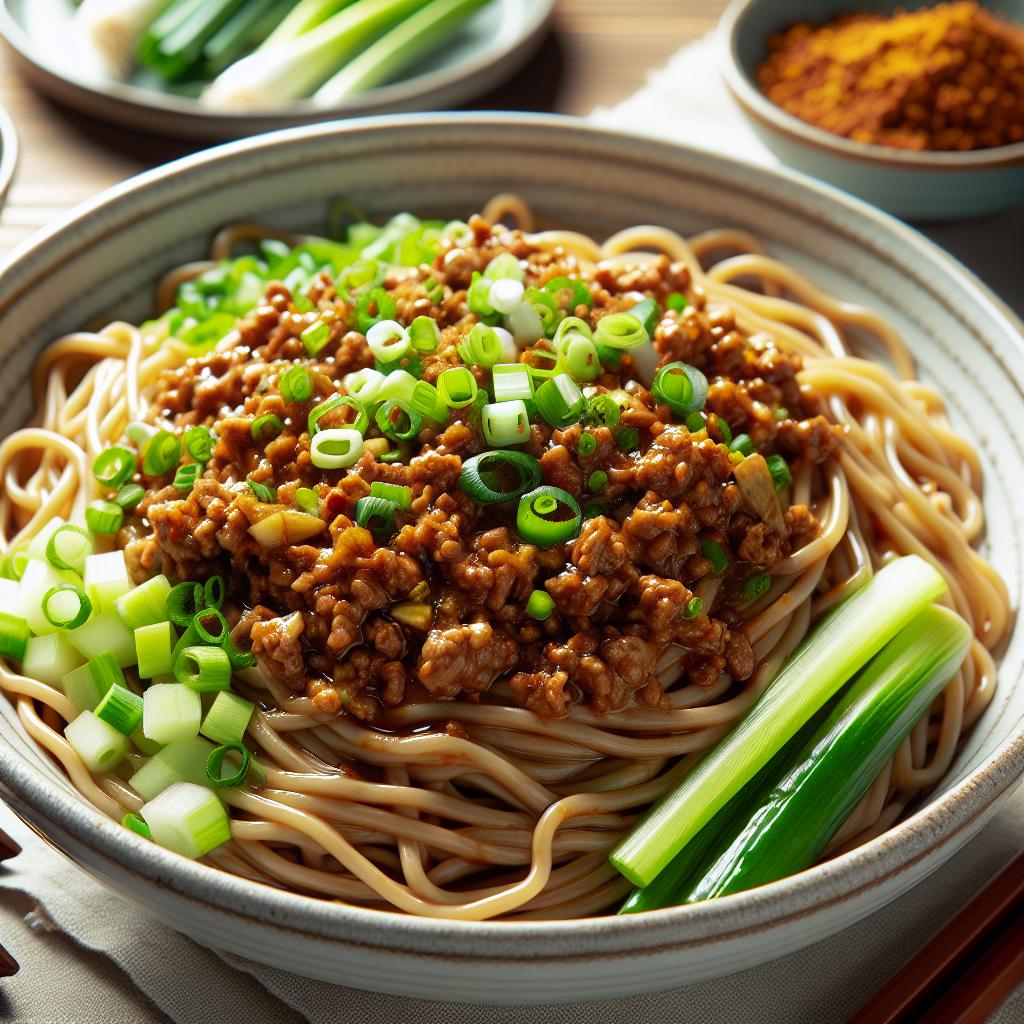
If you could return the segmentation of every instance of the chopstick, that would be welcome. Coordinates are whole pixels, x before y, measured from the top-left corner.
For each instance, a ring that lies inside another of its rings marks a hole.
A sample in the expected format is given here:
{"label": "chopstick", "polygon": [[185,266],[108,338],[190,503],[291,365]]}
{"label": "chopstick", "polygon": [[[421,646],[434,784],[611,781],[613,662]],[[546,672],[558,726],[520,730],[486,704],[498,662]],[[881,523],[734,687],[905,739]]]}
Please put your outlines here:
{"label": "chopstick", "polygon": [[19,844],[2,830],[0,830],[0,862],[17,857],[21,852],[21,848]]}
{"label": "chopstick", "polygon": [[1013,861],[870,998],[849,1020],[858,1024],[902,1024],[927,1019],[930,1024],[977,1024],[984,1021],[1024,978],[1024,853]]}
{"label": "chopstick", "polygon": [[[20,845],[4,831],[0,829],[0,862],[16,857],[21,851]],[[19,964],[4,947],[0,944],[0,978],[11,977],[19,971]]]}

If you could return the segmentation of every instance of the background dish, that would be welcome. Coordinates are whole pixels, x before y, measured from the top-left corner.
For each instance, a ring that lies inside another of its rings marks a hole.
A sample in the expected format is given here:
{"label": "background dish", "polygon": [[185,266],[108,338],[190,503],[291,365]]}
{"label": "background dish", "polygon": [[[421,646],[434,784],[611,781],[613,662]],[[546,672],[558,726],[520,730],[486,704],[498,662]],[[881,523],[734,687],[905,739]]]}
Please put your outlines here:
{"label": "background dish", "polygon": [[188,96],[160,89],[157,78],[141,75],[129,82],[117,81],[95,64],[69,31],[74,8],[68,0],[0,0],[0,32],[26,76],[52,99],[99,118],[148,132],[212,139],[238,137],[313,121],[395,111],[448,107],[486,91],[519,69],[542,41],[555,0],[497,0],[475,16],[456,40],[399,81],[357,96],[341,106],[325,109],[303,99],[274,109],[229,113],[209,108]]}
{"label": "background dish", "polygon": [[[766,53],[767,36],[800,21],[826,22],[850,10],[890,12],[904,5],[892,0],[871,0],[852,4],[847,0],[824,0],[813,4],[802,0],[734,0],[722,18],[722,72],[728,88],[766,146],[772,149],[784,164],[830,182],[897,215],[918,220],[943,220],[986,214],[1024,201],[1024,143],[965,153],[949,152],[914,152],[856,142],[815,127],[781,109],[761,93],[753,73]],[[1012,20],[1024,21],[1023,0],[990,0],[984,5]]]}
{"label": "background dish", "polygon": [[18,136],[13,122],[4,108],[0,106],[0,209],[2,209],[18,163],[19,147]]}
{"label": "background dish", "polygon": [[[980,443],[988,484],[989,536],[1016,603],[1024,564],[1006,483],[1024,473],[1024,379],[1020,367],[1020,326],[984,288],[918,235],[830,189],[679,148],[586,128],[569,121],[518,116],[448,115],[390,119],[300,130],[203,154],[126,184],[18,253],[0,274],[0,311],[8,324],[9,375],[2,432],[21,424],[30,410],[25,378],[43,342],[105,310],[140,317],[145,300],[125,301],[134,290],[144,295],[161,270],[202,251],[214,226],[238,216],[310,228],[322,220],[330,199],[342,192],[377,213],[403,207],[443,214],[466,212],[503,187],[522,192],[543,214],[598,233],[645,220],[692,233],[725,222],[757,229],[779,255],[853,301],[871,299],[906,335],[929,381],[957,381],[945,389],[956,423]],[[151,848],[81,804],[62,778],[26,740],[6,703],[0,711],[11,724],[0,747],[0,776],[11,804],[75,859],[128,897],[197,939],[309,975],[367,988],[438,998],[516,1002],[594,998],[662,988],[750,966],[834,932],[905,890],[939,864],[981,827],[1024,770],[1023,637],[1016,636],[1003,661],[1000,690],[932,804],[877,842],[790,880],[714,904],[668,911],[647,917],[556,923],[455,927],[329,905],[254,887]],[[416,159],[416,180],[410,184],[409,155]],[[32,286],[47,275],[46,295]]]}

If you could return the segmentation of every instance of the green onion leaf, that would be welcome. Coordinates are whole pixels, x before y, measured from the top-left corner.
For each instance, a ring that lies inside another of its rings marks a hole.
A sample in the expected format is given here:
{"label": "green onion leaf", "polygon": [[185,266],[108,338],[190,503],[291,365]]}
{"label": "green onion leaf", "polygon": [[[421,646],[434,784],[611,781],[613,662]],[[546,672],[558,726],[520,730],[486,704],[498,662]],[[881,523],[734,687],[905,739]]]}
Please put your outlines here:
{"label": "green onion leaf", "polygon": [[160,430],[147,441],[143,450],[143,458],[142,469],[144,474],[151,477],[162,476],[178,465],[181,453],[181,444],[175,435],[166,430]]}
{"label": "green onion leaf", "polygon": [[527,614],[540,621],[546,620],[550,616],[554,609],[555,605],[554,601],[546,591],[540,590],[533,590],[530,595],[525,608]]}
{"label": "green onion leaf", "polygon": [[258,417],[251,423],[250,430],[252,438],[257,444],[265,445],[278,437],[283,431],[284,425],[280,418],[274,414],[266,414]]}
{"label": "green onion leaf", "polygon": [[177,468],[173,481],[173,486],[184,494],[188,494],[193,489],[201,471],[201,467],[196,463],[190,463]]}
{"label": "green onion leaf", "polygon": [[257,499],[262,502],[269,503],[275,503],[277,499],[276,487],[254,480],[251,476],[246,478],[246,483]]}
{"label": "green onion leaf", "polygon": [[585,418],[587,422],[613,429],[618,425],[621,417],[621,409],[618,402],[608,394],[597,394],[587,400]]}
{"label": "green onion leaf", "polygon": [[649,335],[640,319],[632,314],[623,312],[609,314],[603,317],[598,323],[594,333],[594,343],[614,350],[626,350],[637,347],[649,341]]}
{"label": "green onion leaf", "polygon": [[744,432],[735,436],[729,446],[730,452],[738,452],[745,456],[749,456],[754,454],[755,450],[753,442],[750,436]]}
{"label": "green onion leaf", "polygon": [[166,606],[168,618],[179,627],[186,628],[191,625],[195,616],[204,606],[204,598],[203,589],[200,584],[192,582],[183,582],[173,587],[167,597]]}
{"label": "green onion leaf", "polygon": [[594,435],[585,431],[580,437],[578,444],[578,454],[582,457],[588,457],[594,454],[597,448],[597,441]]}
{"label": "green onion leaf", "polygon": [[641,322],[649,338],[653,336],[661,316],[661,310],[657,302],[650,298],[642,300],[628,312]]}
{"label": "green onion leaf", "polygon": [[651,390],[656,401],[669,406],[675,415],[684,418],[703,408],[707,398],[708,384],[706,376],[697,368],[682,362],[674,362],[661,367],[655,375]]}
{"label": "green onion leaf", "polygon": [[538,412],[552,427],[563,428],[579,421],[586,407],[586,402],[582,393],[577,385],[568,374],[562,373],[546,381],[536,391],[536,404]]}
{"label": "green onion leaf", "polygon": [[149,826],[136,814],[129,812],[124,815],[122,822],[122,826],[146,839],[153,841],[153,837]]}
{"label": "green onion leaf", "polygon": [[204,606],[208,609],[221,609],[226,596],[226,585],[223,577],[217,574],[209,577],[203,585]]}
{"label": "green onion leaf", "polygon": [[294,500],[297,507],[301,510],[309,514],[318,514],[319,508],[319,496],[315,490],[305,487],[300,487],[295,491]]}
{"label": "green onion leaf", "polygon": [[789,468],[785,460],[781,455],[775,454],[767,457],[766,462],[776,490],[782,490],[790,486],[793,482],[793,478]]}
{"label": "green onion leaf", "polygon": [[370,495],[390,500],[400,509],[405,510],[410,509],[412,501],[412,489],[408,486],[398,485],[375,480],[370,486]]}
{"label": "green onion leaf", "polygon": [[686,618],[693,618],[699,616],[704,610],[704,603],[700,597],[694,597],[686,604],[685,615]]}
{"label": "green onion leaf", "polygon": [[142,720],[144,699],[120,684],[113,684],[95,709],[95,716],[127,737],[137,729]]}
{"label": "green onion leaf", "polygon": [[376,359],[383,363],[391,363],[400,360],[411,351],[412,345],[409,333],[403,325],[393,320],[382,320],[372,324],[366,334],[367,343]]}
{"label": "green onion leaf", "polygon": [[519,503],[516,522],[518,532],[527,541],[543,548],[572,539],[578,535],[582,521],[582,515],[578,504],[572,495],[560,488],[548,485],[543,485],[523,496]]}
{"label": "green onion leaf", "polygon": [[382,403],[375,413],[375,421],[378,428],[384,436],[395,441],[407,441],[416,438],[423,424],[423,415],[401,399],[391,398]]}
{"label": "green onion leaf", "polygon": [[743,584],[742,589],[742,594],[745,601],[753,601],[767,593],[771,586],[771,576],[766,572],[762,572],[748,578]]}
{"label": "green onion leaf", "polygon": [[24,658],[30,634],[28,623],[24,618],[0,611],[0,657],[9,658],[20,661]]}
{"label": "green onion leaf", "polygon": [[[512,500],[535,488],[541,481],[542,475],[539,462],[531,456],[519,451],[497,450],[479,454],[464,461],[460,472],[459,485],[464,492],[480,504],[489,504]],[[502,487],[507,482],[510,486]]]}
{"label": "green onion leaf", "polygon": [[86,525],[94,533],[104,535],[112,535],[117,533],[123,523],[124,513],[121,507],[111,502],[101,499],[97,499],[88,505],[85,512]]}
{"label": "green onion leaf", "polygon": [[94,461],[93,468],[93,475],[99,483],[108,489],[115,490],[128,481],[136,470],[136,457],[134,453],[124,447],[112,447],[101,452]]}
{"label": "green onion leaf", "polygon": [[142,500],[145,496],[145,492],[144,488],[137,484],[131,483],[120,488],[114,496],[113,502],[124,511],[128,511],[135,508]]}
{"label": "green onion leaf", "polygon": [[350,422],[343,424],[348,428],[355,430],[364,435],[369,426],[369,416],[361,401],[349,395],[336,395],[313,408],[307,416],[307,431],[311,437],[320,430],[319,420],[327,414],[343,407],[354,409],[354,419]]}
{"label": "green onion leaf", "polygon": [[689,304],[687,297],[679,292],[673,292],[667,297],[666,304],[667,309],[677,312],[681,312],[685,310]]}
{"label": "green onion leaf", "polygon": [[74,584],[62,584],[48,590],[43,598],[42,609],[45,619],[56,628],[66,630],[73,630],[84,624],[92,613],[92,603],[84,591]]}
{"label": "green onion leaf", "polygon": [[700,543],[701,553],[711,563],[713,576],[719,576],[725,572],[729,565],[729,559],[722,545],[712,539],[702,539]]}
{"label": "green onion leaf", "polygon": [[300,339],[308,355],[314,358],[326,346],[330,339],[331,330],[328,324],[322,320],[317,321],[304,329],[300,335]]}
{"label": "green onion leaf", "polygon": [[467,337],[457,345],[456,351],[465,364],[471,366],[476,365],[488,368],[493,366],[501,360],[503,354],[500,338],[493,328],[483,323],[477,323],[473,327]]}
{"label": "green onion leaf", "polygon": [[61,680],[62,689],[71,702],[81,710],[94,710],[111,687],[115,685],[124,685],[125,677],[114,655],[110,651],[105,651],[66,673]]}
{"label": "green onion leaf", "polygon": [[293,366],[283,374],[279,381],[279,392],[286,403],[293,404],[306,402],[313,394],[313,380],[309,373],[301,366]]}
{"label": "green onion leaf", "polygon": [[201,424],[189,428],[185,433],[183,438],[185,450],[196,462],[204,464],[210,460],[214,445],[214,439],[209,429]]}
{"label": "green onion leaf", "polygon": [[604,471],[599,470],[594,472],[589,476],[587,484],[589,490],[593,492],[599,492],[605,487],[608,481],[608,474]]}
{"label": "green onion leaf", "polygon": [[[250,753],[242,744],[236,742],[219,746],[210,754],[207,763],[207,774],[209,782],[217,788],[230,788],[242,785],[246,780],[248,772]],[[240,763],[237,768],[229,768],[228,774],[224,773],[225,760],[232,754],[237,755]]]}
{"label": "green onion leaf", "polygon": [[616,443],[620,450],[625,453],[630,453],[639,450],[640,446],[640,437],[639,433],[634,427],[621,427],[616,434]]}

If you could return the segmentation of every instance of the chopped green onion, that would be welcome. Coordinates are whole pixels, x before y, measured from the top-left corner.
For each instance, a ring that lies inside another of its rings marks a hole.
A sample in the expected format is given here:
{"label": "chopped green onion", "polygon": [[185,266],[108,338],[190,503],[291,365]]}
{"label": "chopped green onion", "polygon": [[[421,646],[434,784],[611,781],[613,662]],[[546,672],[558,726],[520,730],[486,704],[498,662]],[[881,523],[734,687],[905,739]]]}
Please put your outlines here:
{"label": "chopped green onion", "polygon": [[256,480],[251,475],[245,479],[247,485],[259,501],[266,503],[275,503],[277,499],[276,488]]}
{"label": "chopped green onion", "polygon": [[[218,746],[209,756],[207,764],[207,774],[209,782],[217,788],[229,788],[236,787],[244,783],[247,778],[250,758],[250,753],[239,741]],[[240,759],[240,766],[225,776],[224,772],[224,763],[227,757],[232,754],[236,754]]]}
{"label": "chopped green onion", "polygon": [[200,694],[197,690],[179,683],[157,683],[151,685],[145,692],[143,700],[143,731],[146,738],[162,744],[197,737],[202,713]]}
{"label": "chopped green onion", "polygon": [[762,572],[748,578],[744,583],[742,587],[742,594],[745,601],[753,601],[767,593],[771,586],[771,576],[766,572]]}
{"label": "chopped green onion", "polygon": [[314,466],[323,469],[337,469],[346,468],[357,462],[362,452],[363,436],[357,430],[345,428],[335,428],[317,432],[311,439],[310,457]]}
{"label": "chopped green onion", "polygon": [[[202,643],[218,645],[222,645],[230,633],[230,627],[221,611],[215,607],[205,607],[194,615],[191,625]],[[216,632],[211,626],[215,626]]]}
{"label": "chopped green onion", "polygon": [[613,430],[619,423],[621,416],[621,409],[618,402],[609,394],[597,394],[586,400],[586,420],[592,424],[604,426]]}
{"label": "chopped green onion", "polygon": [[445,369],[437,379],[437,388],[442,401],[451,408],[463,408],[472,404],[476,398],[478,391],[478,385],[473,373],[466,367],[462,366]]}
{"label": "chopped green onion", "polygon": [[440,340],[440,330],[438,324],[432,317],[421,315],[414,319],[408,329],[408,335],[412,348],[416,351],[424,354],[431,353],[437,350]]}
{"label": "chopped green onion", "polygon": [[148,440],[143,450],[143,460],[142,467],[144,475],[154,477],[164,475],[176,466],[180,460],[181,450],[181,444],[175,435],[166,430],[160,430]]}
{"label": "chopped green onion", "polygon": [[86,709],[64,728],[64,736],[90,771],[97,773],[109,772],[121,762],[128,753],[129,743],[127,737]]}
{"label": "chopped green onion", "polygon": [[362,406],[366,406],[376,400],[385,383],[386,378],[384,374],[373,368],[364,368],[347,374],[342,379],[342,383],[348,394]]}
{"label": "chopped green onion", "polygon": [[588,340],[593,341],[593,331],[585,319],[570,315],[560,321],[552,339],[552,344],[557,352],[561,353],[564,344],[570,336],[578,335]]}
{"label": "chopped green onion", "polygon": [[387,498],[372,496],[365,496],[357,500],[355,507],[355,518],[358,526],[369,529],[377,543],[383,545],[388,541],[395,531],[394,515],[398,507],[395,502]]}
{"label": "chopped green onion", "polygon": [[719,576],[725,572],[729,565],[729,559],[722,545],[712,539],[704,539],[699,542],[702,554],[711,564],[713,576]]}
{"label": "chopped green onion", "polygon": [[521,345],[528,345],[546,336],[544,324],[540,314],[530,302],[523,301],[506,317],[506,325],[513,334],[517,343]]}
{"label": "chopped green onion", "polygon": [[733,437],[731,429],[729,425],[721,416],[714,415],[714,425],[723,443],[727,445],[731,444]]}
{"label": "chopped green onion", "polygon": [[704,603],[700,597],[694,597],[686,604],[685,617],[692,618],[699,616],[704,611]]}
{"label": "chopped green onion", "polygon": [[639,433],[635,428],[626,426],[620,429],[616,435],[616,441],[617,445],[622,452],[627,453],[633,452],[639,450],[640,446],[640,437]]}
{"label": "chopped green onion", "polygon": [[423,415],[404,401],[391,397],[380,405],[375,414],[375,423],[383,435],[394,441],[407,441],[416,438],[422,427]]}
{"label": "chopped green onion", "polygon": [[434,385],[424,380],[420,380],[416,384],[409,399],[409,404],[411,408],[437,423],[445,423],[449,416],[449,408],[442,398]]}
{"label": "chopped green onion", "polygon": [[521,283],[525,281],[525,270],[519,260],[511,252],[503,252],[493,257],[484,270],[483,276],[491,281],[508,280],[514,280]]}
{"label": "chopped green onion", "polygon": [[655,375],[651,390],[656,401],[669,406],[673,413],[680,417],[685,417],[703,408],[707,398],[708,384],[706,376],[698,369],[684,362],[672,362],[660,368]]}
{"label": "chopped green onion", "polygon": [[89,618],[92,612],[92,603],[84,591],[74,584],[61,584],[47,591],[43,598],[42,611],[47,621],[57,629],[74,630],[84,624]]}
{"label": "chopped green onion", "polygon": [[208,788],[188,782],[176,782],[141,808],[140,813],[150,828],[155,842],[186,857],[195,858],[204,856],[230,839],[230,822],[226,808],[219,798]]}
{"label": "chopped green onion", "polygon": [[594,472],[589,476],[587,484],[589,490],[593,492],[599,492],[605,487],[608,481],[608,474],[604,471],[599,470]]}
{"label": "chopped green onion", "polygon": [[127,426],[125,430],[125,434],[136,446],[141,451],[150,438],[151,438],[158,432],[158,428],[150,424],[140,421],[132,421]]}
{"label": "chopped green onion", "polygon": [[785,460],[781,455],[775,454],[767,457],[766,462],[776,490],[782,490],[789,486],[793,483],[793,478],[789,468]]}
{"label": "chopped green onion", "polygon": [[482,317],[492,316],[496,311],[490,301],[490,295],[493,281],[474,270],[470,285],[467,291],[467,305],[470,311],[476,315]]}
{"label": "chopped green onion", "polygon": [[98,455],[93,464],[93,475],[100,484],[109,489],[115,490],[128,481],[136,470],[136,457],[134,453],[124,447],[113,447],[103,451]]}
{"label": "chopped green onion", "polygon": [[575,380],[590,381],[597,379],[601,372],[601,362],[594,342],[581,334],[575,333],[569,333],[562,341],[559,347],[561,357],[567,371]]}
{"label": "chopped green onion", "polygon": [[583,457],[588,457],[594,454],[597,448],[597,442],[596,437],[592,434],[584,431],[580,436],[578,444],[578,454]]}
{"label": "chopped green onion", "polygon": [[345,426],[364,435],[369,426],[369,415],[360,400],[348,395],[336,395],[313,408],[308,415],[307,422],[307,431],[311,437],[321,429],[318,425],[320,419],[327,414],[337,409],[344,407],[352,408],[355,412],[354,420]]}
{"label": "chopped green onion", "polygon": [[687,297],[679,292],[673,292],[667,297],[666,304],[667,309],[677,312],[681,312],[685,310],[689,304]]}
{"label": "chopped green onion", "polygon": [[143,711],[143,699],[123,685],[114,684],[109,689],[95,709],[95,716],[127,737],[137,729],[141,722]]}
{"label": "chopped green onion", "polygon": [[493,366],[501,360],[503,354],[500,338],[493,328],[483,323],[477,323],[473,327],[466,338],[457,345],[457,353],[464,363],[471,366],[477,365],[489,368]]}
{"label": "chopped green onion", "polygon": [[367,333],[374,324],[381,321],[393,319],[397,308],[397,304],[391,295],[382,287],[376,287],[359,297],[356,309],[356,322],[358,330]]}
{"label": "chopped green onion", "polygon": [[559,374],[543,383],[536,391],[536,404],[538,412],[552,427],[563,428],[580,420],[586,407],[586,402],[582,393],[570,374]]}
{"label": "chopped green onion", "polygon": [[749,456],[754,454],[755,450],[753,442],[750,436],[744,432],[735,436],[729,445],[730,452],[738,452],[745,456]]}
{"label": "chopped green onion", "polygon": [[204,582],[203,587],[204,604],[207,609],[221,609],[226,596],[226,585],[222,576],[215,574],[210,577]]}
{"label": "chopped green onion", "polygon": [[314,357],[326,346],[330,339],[330,327],[324,320],[319,320],[304,329],[300,335],[300,339],[308,355]]}
{"label": "chopped green onion", "polygon": [[214,443],[214,439],[209,429],[201,424],[189,428],[184,435],[184,446],[186,451],[196,462],[204,464],[211,459]]}
{"label": "chopped green onion", "polygon": [[319,509],[319,496],[315,490],[305,487],[300,487],[295,491],[294,498],[295,503],[298,508],[310,514],[317,514]]}
{"label": "chopped green onion", "polygon": [[404,510],[410,509],[412,501],[412,491],[409,486],[392,484],[380,481],[376,481],[370,484],[370,496],[383,498],[393,501],[398,508]]}
{"label": "chopped green onion", "polygon": [[703,412],[699,411],[695,411],[687,415],[685,422],[688,430],[692,433],[698,433],[707,429],[707,421]]}
{"label": "chopped green onion", "polygon": [[29,625],[25,619],[8,613],[0,611],[0,657],[9,658],[20,661],[24,658],[30,635]]}
{"label": "chopped green onion", "polygon": [[616,350],[625,350],[637,347],[649,341],[648,333],[640,319],[632,314],[623,312],[606,315],[598,323],[594,333],[594,344]]}
{"label": "chopped green onion", "polygon": [[153,837],[149,826],[135,813],[127,812],[122,819],[122,826],[146,839],[152,841]]}
{"label": "chopped green onion", "polygon": [[485,404],[481,410],[481,426],[485,439],[489,444],[500,447],[523,444],[529,439],[530,433],[529,413],[524,402],[519,400]]}
{"label": "chopped green onion", "polygon": [[183,582],[173,587],[167,596],[166,603],[167,614],[171,621],[180,627],[185,628],[191,625],[195,616],[203,607],[205,602],[202,585],[192,582]]}
{"label": "chopped green onion", "polygon": [[86,531],[75,525],[65,524],[57,527],[47,540],[46,549],[46,559],[54,568],[71,570],[80,574],[84,572],[85,560],[87,556],[93,553],[93,541]]}
{"label": "chopped green onion", "polygon": [[68,638],[85,659],[92,659],[106,652],[113,655],[119,666],[124,667],[135,664],[136,656],[133,632],[127,629],[117,615],[112,611],[96,615],[87,622],[67,634]]}
{"label": "chopped green onion", "polygon": [[173,480],[173,486],[180,491],[186,494],[190,493],[194,487],[202,468],[196,463],[191,463],[185,465],[179,466],[175,473]]}
{"label": "chopped green onion", "polygon": [[175,659],[173,672],[176,682],[200,693],[219,691],[229,689],[231,684],[231,668],[228,656],[220,647],[208,646],[191,646],[183,650]]}
{"label": "chopped green onion", "polygon": [[393,320],[380,320],[371,326],[366,335],[367,343],[376,359],[383,363],[394,362],[401,359],[408,354],[412,346],[408,332],[403,325]]}
{"label": "chopped green onion", "polygon": [[254,419],[250,427],[251,438],[260,445],[265,445],[280,436],[284,428],[284,424],[279,417],[274,414],[265,414]]}
{"label": "chopped green onion", "polygon": [[525,293],[525,289],[521,281],[511,278],[503,278],[492,283],[489,294],[489,301],[495,312],[501,314],[511,313],[522,301]]}
{"label": "chopped green onion", "polygon": [[674,790],[662,799],[610,854],[613,865],[636,885],[648,887],[683,847],[785,746],[858,670],[948,588],[939,572],[922,558],[913,555],[893,560],[829,615],[810,633],[747,715],[688,773]]}
{"label": "chopped green onion", "polygon": [[143,487],[137,484],[131,483],[120,488],[114,496],[113,501],[117,505],[124,511],[128,511],[135,508],[143,499],[146,493]]}
{"label": "chopped green onion", "polygon": [[592,306],[594,301],[589,289],[583,281],[566,277],[560,277],[547,282],[544,289],[554,297],[558,298],[565,292],[569,293],[568,300],[569,308],[574,309],[581,305]]}
{"label": "chopped green onion", "polygon": [[523,364],[516,363],[512,364],[497,364],[492,369],[492,389],[495,402],[521,400],[526,403],[528,410],[534,401],[534,389],[529,367]]}
{"label": "chopped green onion", "polygon": [[105,651],[69,671],[62,677],[61,684],[63,691],[72,703],[81,710],[94,710],[111,687],[115,685],[124,685],[125,677],[113,654]]}
{"label": "chopped green onion", "polygon": [[[83,659],[64,634],[57,632],[42,636],[30,637],[25,647],[21,669],[21,674],[59,688],[64,676],[83,665]],[[2,656],[3,638],[3,626],[0,624],[0,656]]]}
{"label": "chopped green onion", "polygon": [[113,535],[120,529],[124,518],[124,512],[120,506],[104,499],[98,499],[91,502],[87,507],[85,513],[86,526],[94,533],[104,535]]}
{"label": "chopped green onion", "polygon": [[[579,532],[582,521],[582,515],[578,504],[573,496],[561,488],[543,485],[523,496],[519,503],[516,522],[518,532],[527,541],[543,548],[574,538]],[[565,518],[565,508],[572,514]],[[557,513],[562,518],[551,518]]]}
{"label": "chopped green onion", "polygon": [[[512,500],[535,488],[541,482],[542,474],[539,463],[535,458],[519,451],[498,450],[481,453],[464,461],[459,478],[459,487],[478,503],[489,504]],[[509,488],[501,488],[501,484],[507,482],[509,472],[515,475]]]}
{"label": "chopped green onion", "polygon": [[173,662],[172,651],[177,638],[171,623],[166,621],[136,627],[134,633],[137,661],[137,670],[140,678],[145,679],[171,674],[173,670]]}
{"label": "chopped green onion", "polygon": [[240,743],[245,733],[255,709],[253,703],[229,691],[223,691],[218,693],[204,719],[200,732],[216,743],[223,744]]}
{"label": "chopped green onion", "polygon": [[526,605],[526,613],[535,619],[542,621],[547,619],[553,611],[555,606],[555,602],[547,592],[542,590],[533,590],[531,593]]}
{"label": "chopped green onion", "polygon": [[302,403],[310,399],[313,392],[313,380],[309,373],[301,366],[293,366],[283,374],[279,381],[279,390],[284,401],[290,404]]}
{"label": "chopped green onion", "polygon": [[374,400],[382,402],[389,399],[396,399],[407,402],[411,397],[417,383],[417,378],[407,371],[402,369],[396,369],[388,372]]}
{"label": "chopped green onion", "polygon": [[84,583],[86,591],[95,606],[102,611],[112,610],[116,599],[132,589],[123,552],[118,550],[110,552],[88,555],[85,561]]}
{"label": "chopped green onion", "polygon": [[653,336],[661,315],[659,304],[649,297],[640,302],[629,311],[631,315],[638,319],[643,326],[649,338]]}

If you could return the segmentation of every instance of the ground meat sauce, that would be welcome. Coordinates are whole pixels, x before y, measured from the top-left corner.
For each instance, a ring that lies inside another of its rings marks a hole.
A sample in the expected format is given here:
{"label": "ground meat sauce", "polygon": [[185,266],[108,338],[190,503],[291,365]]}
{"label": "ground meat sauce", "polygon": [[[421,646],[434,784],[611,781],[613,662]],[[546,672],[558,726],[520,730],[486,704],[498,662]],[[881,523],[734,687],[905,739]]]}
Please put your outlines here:
{"label": "ground meat sauce", "polygon": [[[141,577],[161,570],[177,581],[224,573],[234,588],[233,638],[291,691],[308,695],[319,712],[369,720],[407,700],[484,700],[498,681],[518,704],[546,717],[563,717],[574,702],[605,714],[632,704],[665,709],[670,704],[657,679],[658,659],[671,643],[683,648],[682,676],[693,685],[711,686],[723,671],[742,681],[755,669],[754,653],[736,625],[740,583],[814,538],[819,524],[803,505],[762,515],[745,500],[729,450],[714,431],[715,415],[750,436],[759,453],[821,463],[838,443],[836,429],[804,403],[796,379],[801,362],[764,335],[744,336],[728,309],[709,303],[683,266],[662,257],[637,269],[599,268],[587,283],[594,301],[574,311],[592,324],[649,296],[663,305],[672,292],[687,296],[685,310],[664,312],[653,336],[662,363],[680,359],[701,369],[709,379],[708,429],[693,433],[632,379],[630,356],[595,382],[597,392],[615,392],[623,408],[620,424],[639,431],[639,451],[622,451],[609,427],[586,425],[596,442],[591,454],[580,455],[581,425],[556,430],[536,423],[523,450],[538,458],[545,482],[567,490],[587,512],[577,537],[544,549],[524,541],[515,530],[515,503],[480,505],[457,486],[463,460],[488,449],[475,414],[457,409],[444,427],[425,426],[400,462],[381,463],[369,449],[349,470],[322,470],[313,465],[306,423],[313,405],[342,392],[343,375],[374,364],[366,339],[352,328],[356,318],[324,274],[313,288],[314,312],[299,312],[283,284],[271,285],[260,307],[239,324],[239,344],[195,359],[161,377],[153,400],[154,417],[173,430],[204,423],[217,437],[211,461],[186,498],[170,485],[170,478],[147,479],[148,494],[124,536],[130,563]],[[534,248],[521,233],[473,219],[473,241],[447,248],[430,267],[392,269],[384,283],[403,323],[428,314],[442,329],[439,350],[423,358],[422,377],[430,382],[459,361],[453,348],[476,322],[465,301],[472,274],[501,252],[513,253],[526,267],[528,284],[540,285],[561,275],[581,276],[573,256]],[[353,520],[355,504],[376,480],[411,487],[412,508],[396,513],[394,535],[383,546]],[[296,513],[293,499],[299,486],[317,491],[321,524],[264,547],[249,529],[275,512]],[[700,539],[716,540],[730,556],[730,570],[711,608],[692,614],[693,589],[714,570],[701,550]],[[312,372],[315,394],[305,403],[286,403],[277,388],[281,373],[298,363]],[[308,358],[299,334],[318,318],[330,323],[330,340],[314,359]],[[252,439],[253,419],[272,413],[284,422],[284,432],[265,445]],[[526,601],[537,588],[551,595],[555,611],[541,622],[526,614]],[[321,426],[343,426],[353,411],[345,406],[324,415]],[[276,502],[261,502],[246,479],[276,489]],[[598,469],[608,476],[598,495],[588,493],[587,480]]]}

